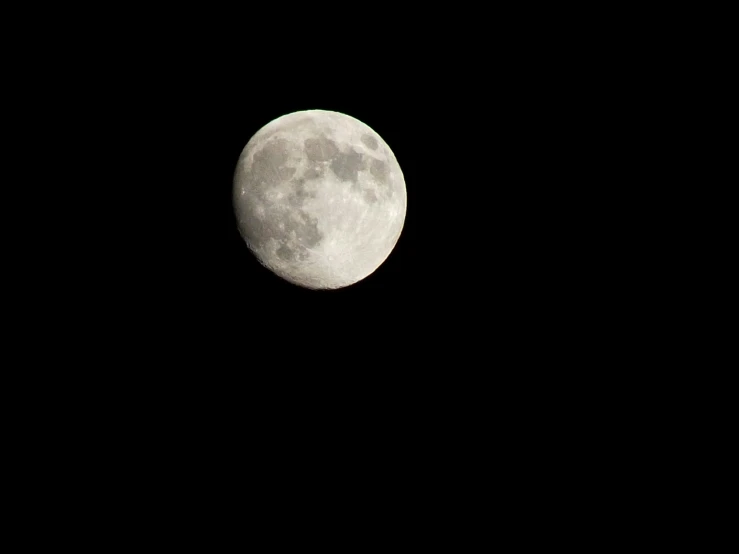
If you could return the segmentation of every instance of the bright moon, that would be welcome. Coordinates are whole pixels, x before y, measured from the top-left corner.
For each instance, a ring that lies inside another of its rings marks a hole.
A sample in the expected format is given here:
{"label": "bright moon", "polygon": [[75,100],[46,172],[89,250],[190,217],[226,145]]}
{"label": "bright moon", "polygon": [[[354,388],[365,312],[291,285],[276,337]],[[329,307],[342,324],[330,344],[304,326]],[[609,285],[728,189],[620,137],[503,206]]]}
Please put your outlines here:
{"label": "bright moon", "polygon": [[240,233],[261,264],[282,278],[294,284],[311,289],[336,289],[356,283],[372,273],[386,260],[398,241],[405,220],[407,197],[404,178],[396,158],[384,140],[368,126],[354,118],[341,113],[319,110],[294,112],[276,119],[259,130],[249,141],[240,155],[234,177],[233,201]]}

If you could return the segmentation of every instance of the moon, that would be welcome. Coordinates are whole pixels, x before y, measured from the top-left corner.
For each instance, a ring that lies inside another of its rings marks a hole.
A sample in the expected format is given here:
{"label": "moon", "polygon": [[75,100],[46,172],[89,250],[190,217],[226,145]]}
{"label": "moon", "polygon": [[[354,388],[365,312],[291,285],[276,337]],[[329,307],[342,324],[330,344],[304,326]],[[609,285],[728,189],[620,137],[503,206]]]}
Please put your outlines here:
{"label": "moon", "polygon": [[286,281],[310,289],[337,289],[354,284],[370,275],[387,259],[400,237],[406,216],[407,194],[403,173],[394,154],[382,138],[367,125],[349,115],[325,110],[306,110],[283,115],[261,128],[247,143],[238,160],[233,183],[233,203],[240,234],[261,264]]}

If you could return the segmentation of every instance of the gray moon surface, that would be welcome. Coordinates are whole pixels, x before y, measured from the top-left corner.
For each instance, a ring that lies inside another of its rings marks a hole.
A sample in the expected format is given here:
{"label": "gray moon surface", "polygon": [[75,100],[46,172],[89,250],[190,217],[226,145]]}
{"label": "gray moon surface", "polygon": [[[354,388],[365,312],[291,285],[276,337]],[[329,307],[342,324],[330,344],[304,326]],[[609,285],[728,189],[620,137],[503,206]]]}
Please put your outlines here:
{"label": "gray moon surface", "polygon": [[321,110],[308,110],[287,114],[272,121],[260,129],[248,142],[240,155],[234,175],[233,201],[240,234],[261,264],[283,279],[296,285],[312,289],[336,289],[351,285],[369,276],[387,259],[400,237],[406,216],[407,196],[403,174],[394,154],[382,138],[368,126],[355,118],[341,113]]}

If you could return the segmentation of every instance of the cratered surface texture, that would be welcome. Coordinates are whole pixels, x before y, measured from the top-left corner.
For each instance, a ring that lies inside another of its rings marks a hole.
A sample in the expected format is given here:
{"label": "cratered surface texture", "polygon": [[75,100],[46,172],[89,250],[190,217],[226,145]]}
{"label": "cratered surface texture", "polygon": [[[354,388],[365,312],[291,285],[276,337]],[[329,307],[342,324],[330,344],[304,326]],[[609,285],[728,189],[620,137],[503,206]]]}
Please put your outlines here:
{"label": "cratered surface texture", "polygon": [[260,263],[282,278],[294,284],[311,289],[336,289],[356,283],[374,272],[387,258],[397,243],[404,224],[407,200],[404,178],[395,156],[383,139],[368,126],[354,118],[341,113],[321,110],[307,110],[282,116],[265,125],[249,141],[240,155],[234,177],[233,201],[240,233]]}

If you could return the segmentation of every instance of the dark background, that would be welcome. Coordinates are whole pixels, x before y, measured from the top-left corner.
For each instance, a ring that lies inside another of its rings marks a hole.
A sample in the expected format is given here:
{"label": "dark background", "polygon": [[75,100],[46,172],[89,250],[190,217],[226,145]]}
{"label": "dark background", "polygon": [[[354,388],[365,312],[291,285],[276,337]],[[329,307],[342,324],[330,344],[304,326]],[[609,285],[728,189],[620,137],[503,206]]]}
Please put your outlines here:
{"label": "dark background", "polygon": [[[3,275],[21,275],[24,287],[5,282],[6,362],[3,391],[9,459],[28,510],[13,508],[20,518],[44,510],[54,522],[67,513],[91,527],[76,503],[125,529],[105,534],[118,540],[144,525],[168,531],[166,516],[177,521],[175,535],[189,537],[203,526],[203,509],[218,521],[218,530],[255,521],[280,525],[281,539],[289,511],[304,520],[326,502],[356,521],[372,521],[372,537],[390,521],[435,540],[449,528],[455,547],[471,528],[516,528],[516,539],[572,540],[586,527],[607,540],[653,520],[665,498],[680,510],[687,489],[672,477],[692,451],[710,454],[714,421],[729,421],[711,375],[707,390],[695,390],[713,350],[695,342],[683,320],[710,330],[708,318],[685,313],[685,292],[704,292],[696,283],[675,280],[697,266],[683,254],[698,227],[693,209],[671,204],[706,184],[705,167],[681,191],[682,155],[663,139],[684,126],[683,106],[668,102],[694,78],[683,73],[694,46],[675,53],[675,42],[655,30],[691,37],[690,24],[672,24],[666,9],[650,20],[639,8],[620,16],[617,10],[531,6],[496,8],[381,6],[294,6],[262,4],[241,9],[181,6],[157,12],[150,8],[32,7],[31,28],[8,38],[7,61],[23,70],[3,87],[21,91],[27,102],[6,102],[4,115],[20,119],[25,134],[5,130],[8,141],[31,151],[22,175],[5,183],[4,192],[31,192],[24,228],[9,226],[5,244],[23,255],[3,268]],[[408,191],[408,212],[402,237],[386,262],[366,280],[336,292],[308,291],[288,284],[261,267],[239,237],[231,204],[232,175],[241,150],[259,128],[287,112],[317,108],[344,112],[368,124],[391,146],[403,171]],[[678,79],[657,87],[671,59]],[[186,531],[172,506],[197,517]],[[357,499],[380,517],[356,518]],[[106,508],[112,501],[126,513],[118,519]],[[20,205],[6,200],[3,214],[14,215]],[[681,237],[670,218],[690,224]],[[661,265],[672,248],[679,263]],[[685,359],[692,342],[698,363]],[[691,449],[690,435],[698,433],[701,445]],[[7,16],[10,31],[21,27]]]}
{"label": "dark background", "polygon": [[[508,486],[524,508],[549,487],[571,488],[568,474],[585,481],[590,495],[604,497],[583,474],[621,486],[603,461],[643,468],[642,455],[628,459],[613,442],[634,440],[623,422],[664,393],[664,381],[649,383],[640,370],[660,363],[661,352],[641,353],[659,331],[652,299],[663,283],[649,274],[667,233],[645,234],[643,221],[664,208],[650,203],[645,184],[656,175],[637,171],[638,161],[655,156],[652,114],[663,100],[647,83],[663,64],[658,54],[635,65],[624,53],[636,26],[611,28],[614,14],[575,14],[522,6],[519,13],[423,10],[402,21],[397,13],[342,13],[311,5],[307,14],[279,5],[275,14],[178,8],[163,15],[139,11],[94,17],[83,33],[67,33],[26,71],[36,74],[34,109],[50,115],[29,126],[43,141],[22,184],[35,191],[37,242],[25,255],[38,263],[31,297],[18,294],[32,338],[19,357],[28,368],[18,372],[30,385],[17,419],[36,418],[50,440],[24,434],[49,449],[41,461],[66,459],[80,472],[109,471],[123,488],[166,483],[182,498],[191,496],[192,474],[209,487],[230,491],[257,481],[305,491],[306,500],[322,496],[322,474],[379,489],[385,507],[398,493],[431,502],[444,495],[436,476],[444,476],[450,493]],[[288,284],[261,267],[238,235],[231,202],[233,172],[241,150],[259,128],[285,113],[315,108],[345,112],[372,127],[392,148],[404,173],[409,198],[405,228],[393,253],[375,273],[356,285],[337,291],[310,291]],[[645,434],[645,448],[665,433],[659,421]],[[571,489],[549,494],[552,501],[571,497]],[[11,386],[6,395],[21,398]]]}
{"label": "dark background", "polygon": [[[84,45],[89,62],[83,71],[90,83],[81,98],[94,113],[86,157],[100,159],[99,209],[88,211],[98,222],[96,233],[84,233],[92,247],[85,255],[92,268],[81,285],[94,293],[96,316],[126,328],[133,346],[123,351],[163,360],[246,365],[252,360],[289,367],[317,364],[346,369],[373,360],[389,370],[398,361],[416,367],[474,368],[500,362],[521,364],[550,359],[561,349],[586,358],[588,349],[576,345],[593,342],[632,277],[619,268],[617,240],[628,226],[628,217],[611,226],[621,199],[629,194],[619,158],[640,154],[619,139],[633,91],[618,79],[614,54],[607,44],[598,45],[599,25],[575,33],[549,24],[545,15],[509,14],[473,25],[472,18],[379,24],[365,17],[351,33],[330,18],[322,23],[294,14],[279,25],[240,14],[192,14],[169,20],[138,21],[135,33],[116,35],[102,62]],[[306,109],[334,110],[353,116],[376,130],[394,151],[405,177],[409,201],[404,230],[393,253],[375,273],[353,286],[335,291],[311,291],[291,285],[262,268],[239,237],[231,203],[232,176],[240,152],[257,129],[283,114]]]}
{"label": "dark background", "polygon": [[[458,386],[469,391],[485,379],[529,379],[516,368],[529,368],[539,388],[578,378],[550,372],[550,365],[584,366],[616,359],[634,320],[631,289],[645,278],[637,263],[623,264],[641,211],[648,213],[632,165],[650,153],[634,137],[633,104],[652,101],[639,81],[620,78],[639,69],[623,61],[623,40],[610,40],[607,19],[594,16],[586,27],[562,13],[500,13],[486,18],[472,14],[425,14],[410,20],[341,16],[321,18],[296,12],[256,18],[245,12],[182,12],[121,17],[69,38],[41,76],[66,95],[38,92],[60,121],[51,126],[54,142],[72,149],[76,166],[55,173],[73,186],[51,187],[54,203],[75,208],[59,211],[75,235],[43,244],[61,255],[47,266],[59,288],[58,327],[74,329],[89,359],[164,369],[147,375],[162,388],[189,376],[189,386],[244,391],[254,379],[293,383],[350,381],[393,388]],[[238,156],[255,131],[279,116],[306,108],[332,110],[352,115],[377,131],[392,148],[404,173],[409,198],[405,226],[395,250],[376,272],[357,284],[337,291],[308,291],[285,282],[260,266],[239,236],[232,207],[232,179]],[[78,342],[61,341],[60,350],[77,350]],[[640,134],[648,138],[651,129],[641,121]],[[197,368],[218,368],[212,377]]]}

